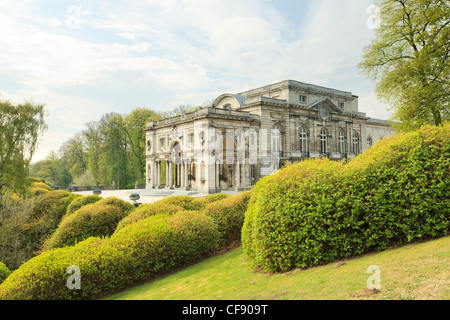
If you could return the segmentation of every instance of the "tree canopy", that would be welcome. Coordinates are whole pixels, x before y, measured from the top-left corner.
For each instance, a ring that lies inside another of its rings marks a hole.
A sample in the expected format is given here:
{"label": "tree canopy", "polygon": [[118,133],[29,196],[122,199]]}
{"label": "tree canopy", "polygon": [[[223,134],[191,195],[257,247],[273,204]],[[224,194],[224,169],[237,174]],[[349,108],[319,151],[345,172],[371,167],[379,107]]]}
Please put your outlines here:
{"label": "tree canopy", "polygon": [[400,122],[399,128],[406,130],[414,129],[426,124],[440,125],[449,118],[450,82],[450,2],[441,0],[374,0],[375,5],[379,8],[380,25],[375,31],[375,38],[369,45],[364,48],[363,58],[358,66],[360,70],[376,83],[376,93],[379,99],[390,104],[393,112],[392,120]]}
{"label": "tree canopy", "polygon": [[59,187],[68,187],[73,181],[78,186],[112,186],[123,189],[135,188],[136,183],[143,186],[146,181],[146,143],[144,127],[148,122],[161,120],[163,118],[195,110],[211,104],[205,101],[201,106],[180,106],[170,111],[158,112],[142,107],[133,109],[130,113],[122,114],[112,112],[104,114],[98,121],[87,122],[84,129],[62,144],[58,154],[51,152],[47,158],[34,164],[30,170],[30,174],[35,177],[44,178],[46,182],[53,184]]}
{"label": "tree canopy", "polygon": [[22,104],[16,104],[8,100],[4,100],[0,98],[0,192],[5,188],[17,191],[23,190],[26,184],[26,180],[31,159],[37,147],[38,138],[43,131],[47,129],[44,119],[46,113],[44,109],[44,105],[36,105],[31,102],[27,102]]}

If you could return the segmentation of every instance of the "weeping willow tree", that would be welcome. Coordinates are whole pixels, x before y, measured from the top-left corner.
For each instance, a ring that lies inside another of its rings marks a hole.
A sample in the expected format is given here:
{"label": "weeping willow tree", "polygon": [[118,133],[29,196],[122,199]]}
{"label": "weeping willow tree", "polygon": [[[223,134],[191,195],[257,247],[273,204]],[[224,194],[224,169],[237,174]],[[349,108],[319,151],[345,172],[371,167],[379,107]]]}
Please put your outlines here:
{"label": "weeping willow tree", "polygon": [[391,105],[391,110],[393,114],[392,120],[400,122],[399,129],[412,130],[426,124],[440,125],[449,118],[450,84],[450,2],[442,0],[373,0],[378,11],[379,26],[375,31],[375,38],[369,45],[364,48],[363,58],[358,67],[362,72],[375,82],[377,97],[382,101]]}
{"label": "weeping willow tree", "polygon": [[44,120],[45,114],[44,105],[35,105],[30,102],[22,104],[16,104],[8,100],[0,99],[0,192],[2,192],[5,188],[16,191],[24,190],[26,184],[26,180],[31,159],[37,147],[38,138],[42,132],[48,128]]}

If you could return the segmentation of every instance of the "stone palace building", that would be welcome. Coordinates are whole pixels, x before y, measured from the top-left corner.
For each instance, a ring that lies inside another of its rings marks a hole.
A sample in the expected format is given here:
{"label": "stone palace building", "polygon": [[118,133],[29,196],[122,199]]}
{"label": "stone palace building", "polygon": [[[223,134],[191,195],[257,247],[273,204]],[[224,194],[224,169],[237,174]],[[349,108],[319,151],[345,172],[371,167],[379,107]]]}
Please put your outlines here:
{"label": "stone palace building", "polygon": [[171,189],[192,190],[203,193],[215,193],[227,190],[244,190],[256,183],[260,178],[277,170],[287,162],[296,162],[310,158],[327,157],[333,160],[351,159],[368,148],[382,138],[394,134],[395,130],[384,120],[371,119],[358,110],[358,97],[349,92],[337,90],[291,80],[287,80],[236,94],[223,94],[216,98],[212,106],[147,124],[146,129],[146,166],[147,174],[146,189]]}

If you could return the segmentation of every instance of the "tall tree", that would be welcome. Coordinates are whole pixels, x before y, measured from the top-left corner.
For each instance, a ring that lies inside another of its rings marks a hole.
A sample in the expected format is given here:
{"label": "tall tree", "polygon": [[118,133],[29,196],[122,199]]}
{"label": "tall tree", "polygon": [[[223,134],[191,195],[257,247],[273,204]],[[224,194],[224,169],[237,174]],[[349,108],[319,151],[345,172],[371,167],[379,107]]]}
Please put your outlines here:
{"label": "tall tree", "polygon": [[375,5],[380,9],[379,17],[380,25],[375,31],[375,38],[369,46],[365,47],[362,60],[358,66],[363,73],[376,82],[376,93],[380,100],[391,104],[391,109],[393,113],[393,120],[400,122],[399,128],[407,130],[414,129],[426,124],[440,125],[449,118],[450,84],[450,2],[442,0],[374,0]]}
{"label": "tall tree", "polygon": [[103,148],[104,142],[106,138],[106,133],[101,130],[100,122],[92,121],[86,124],[86,129],[82,131],[82,134],[86,143],[87,161],[87,165],[88,169],[101,184],[108,184],[106,174],[102,172],[102,168],[106,168],[102,164],[102,155],[104,151]]}
{"label": "tall tree", "polygon": [[130,182],[126,164],[127,162],[126,158],[127,144],[124,127],[124,119],[122,115],[115,113],[110,113],[104,115],[100,121],[100,126],[103,133],[102,133],[105,137],[103,148],[104,148],[103,159],[103,165],[107,165],[107,176],[109,184],[114,183],[115,188],[126,187]]}
{"label": "tall tree", "polygon": [[31,166],[29,171],[31,176],[45,179],[46,182],[55,185],[55,186],[66,187],[69,185],[72,180],[72,178],[68,171],[65,169],[56,153],[52,150],[49,155],[43,160],[39,161]]}
{"label": "tall tree", "polygon": [[125,117],[125,124],[124,128],[125,132],[125,136],[128,142],[129,150],[128,163],[129,161],[130,172],[133,180],[138,181],[140,185],[145,183],[145,166],[146,160],[145,156],[146,150],[145,151],[146,142],[144,129],[147,122],[161,120],[161,115],[149,109],[143,108],[137,108]]}
{"label": "tall tree", "polygon": [[37,146],[38,138],[47,128],[44,119],[46,113],[44,109],[44,105],[36,105],[30,102],[22,104],[16,104],[10,101],[0,99],[0,192],[6,187],[12,190],[22,190],[24,189],[30,163]]}
{"label": "tall tree", "polygon": [[60,149],[62,163],[69,172],[74,179],[79,177],[85,172],[87,168],[86,155],[85,144],[83,138],[81,134],[77,133],[75,136],[64,143],[63,144]]}

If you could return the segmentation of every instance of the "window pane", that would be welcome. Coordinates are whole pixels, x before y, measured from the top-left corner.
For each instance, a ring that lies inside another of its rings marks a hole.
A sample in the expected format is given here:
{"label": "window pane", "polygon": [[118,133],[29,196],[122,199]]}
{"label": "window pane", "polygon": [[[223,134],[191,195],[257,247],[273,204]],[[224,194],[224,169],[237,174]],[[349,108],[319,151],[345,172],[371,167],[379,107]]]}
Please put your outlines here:
{"label": "window pane", "polygon": [[320,133],[321,147],[321,153],[326,153],[326,134],[324,130],[322,129]]}

